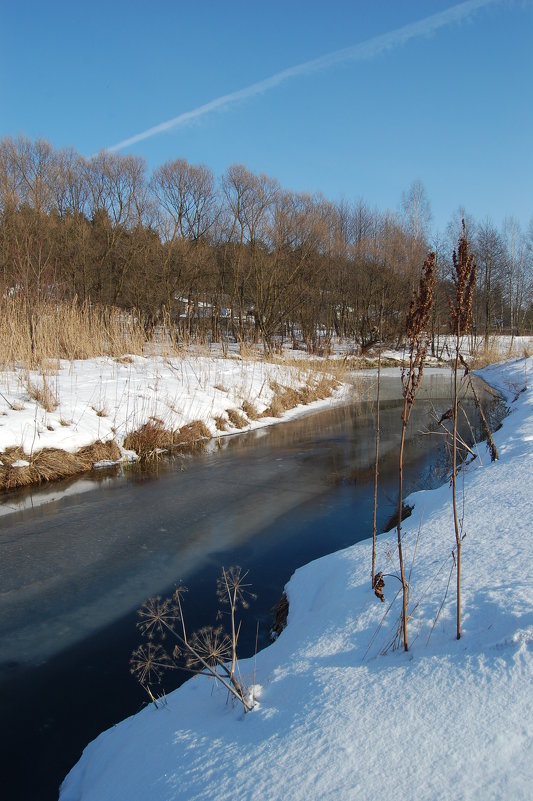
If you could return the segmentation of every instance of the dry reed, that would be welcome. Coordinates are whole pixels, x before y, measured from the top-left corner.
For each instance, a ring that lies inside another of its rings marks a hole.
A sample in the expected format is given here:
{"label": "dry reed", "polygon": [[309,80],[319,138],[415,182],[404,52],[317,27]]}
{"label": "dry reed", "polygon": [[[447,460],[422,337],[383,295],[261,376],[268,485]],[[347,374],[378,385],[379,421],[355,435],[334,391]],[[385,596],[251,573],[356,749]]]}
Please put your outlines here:
{"label": "dry reed", "polygon": [[97,441],[91,445],[83,447],[75,453],[71,453],[55,448],[46,448],[27,456],[21,447],[14,447],[8,448],[1,454],[0,473],[0,490],[6,490],[15,489],[37,484],[58,480],[78,475],[89,470],[98,462],[105,461],[117,462],[121,456],[120,450],[114,441],[103,442]]}
{"label": "dry reed", "polygon": [[0,366],[6,368],[22,365],[27,368],[45,364],[46,360],[63,358],[68,360],[83,359],[102,355],[121,357],[128,353],[139,355],[143,353],[146,337],[141,315],[134,311],[128,312],[112,307],[94,306],[88,302],[81,304],[75,301],[70,304],[64,302],[42,301],[37,308],[31,307],[24,297],[16,295],[12,297],[3,297],[0,301]]}
{"label": "dry reed", "polygon": [[248,420],[236,409],[227,409],[226,412],[230,424],[236,428],[241,429],[245,428],[248,424]]}
{"label": "dry reed", "polygon": [[179,429],[167,429],[159,418],[152,418],[139,428],[129,433],[124,440],[124,448],[135,452],[141,461],[150,461],[157,460],[162,454],[171,452],[190,453],[203,449],[206,443],[211,437],[210,431],[202,421],[197,420],[183,426]]}

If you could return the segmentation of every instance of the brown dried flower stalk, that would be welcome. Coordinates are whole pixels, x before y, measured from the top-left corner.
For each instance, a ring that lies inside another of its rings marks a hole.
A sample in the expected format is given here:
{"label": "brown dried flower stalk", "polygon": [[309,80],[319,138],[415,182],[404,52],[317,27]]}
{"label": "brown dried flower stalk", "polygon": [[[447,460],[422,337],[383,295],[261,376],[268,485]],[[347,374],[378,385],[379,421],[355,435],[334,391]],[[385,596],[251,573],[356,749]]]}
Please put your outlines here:
{"label": "brown dried flower stalk", "polygon": [[401,626],[404,650],[408,651],[407,622],[408,584],[405,576],[402,547],[401,526],[403,511],[403,459],[406,431],[409,422],[417,391],[421,383],[428,346],[427,328],[430,321],[433,302],[433,295],[436,278],[436,253],[430,252],[425,260],[418,288],[412,300],[406,322],[406,334],[409,344],[409,364],[402,372],[402,382],[404,401],[401,418],[402,424],[399,454],[398,489],[397,544],[399,563],[400,579],[402,586],[402,621]]}

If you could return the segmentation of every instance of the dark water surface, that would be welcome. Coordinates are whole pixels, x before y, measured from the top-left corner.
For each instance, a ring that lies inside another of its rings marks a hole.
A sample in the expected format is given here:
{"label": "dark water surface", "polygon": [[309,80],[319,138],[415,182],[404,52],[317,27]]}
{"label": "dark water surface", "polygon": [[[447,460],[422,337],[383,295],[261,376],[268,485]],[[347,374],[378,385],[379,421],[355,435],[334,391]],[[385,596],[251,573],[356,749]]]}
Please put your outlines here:
{"label": "dark water surface", "polygon": [[[129,655],[139,642],[135,611],[147,596],[170,594],[176,581],[184,581],[190,589],[185,599],[189,630],[214,622],[216,607],[215,583],[222,565],[239,564],[246,568],[258,598],[248,612],[240,640],[242,655],[252,654],[259,620],[259,648],[266,647],[273,609],[294,569],[313,559],[371,536],[374,446],[373,402],[359,402],[227,439],[213,452],[167,463],[150,472],[128,471],[113,480],[101,480],[94,491],[70,495],[57,501],[0,517],[0,718],[2,729],[2,797],[14,801],[56,801],[60,782],[79,757],[86,744],[105,729],[142,708],[146,700],[142,690],[129,673]],[[422,433],[449,405],[449,379],[430,376],[414,409],[406,458],[405,493],[442,483],[446,467],[442,437]],[[382,530],[395,508],[400,407],[398,379],[384,379],[383,392],[378,530]],[[468,416],[475,422],[476,415],[470,403]]]}

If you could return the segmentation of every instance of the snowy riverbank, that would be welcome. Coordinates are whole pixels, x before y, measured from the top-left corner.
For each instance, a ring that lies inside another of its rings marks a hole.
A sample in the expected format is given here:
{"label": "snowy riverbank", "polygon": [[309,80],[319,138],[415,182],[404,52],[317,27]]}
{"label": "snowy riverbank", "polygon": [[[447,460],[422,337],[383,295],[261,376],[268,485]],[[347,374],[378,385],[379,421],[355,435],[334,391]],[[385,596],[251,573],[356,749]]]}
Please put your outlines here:
{"label": "snowy riverbank", "polygon": [[[370,545],[367,541],[309,564],[296,572],[287,588],[290,601],[289,624],[278,640],[251,660],[241,663],[244,679],[255,684],[258,705],[247,716],[227,702],[226,693],[202,677],[191,680],[169,696],[162,709],[151,706],[108,731],[91,743],[64,782],[60,801],[169,801],[201,799],[293,800],[402,798],[422,800],[530,798],[533,779],[533,583],[532,566],[533,389],[525,389],[533,366],[531,357],[488,368],[482,375],[507,398],[511,412],[495,436],[501,460],[491,464],[483,444],[478,457],[464,472],[463,639],[455,641],[453,578],[436,626],[434,621],[444,599],[453,564],[451,553],[454,541],[448,485],[411,496],[415,511],[404,527],[406,561],[411,567],[411,652],[392,649],[399,613],[398,599],[383,617],[399,586],[393,577],[386,579],[386,604],[379,604],[370,588]],[[377,567],[388,574],[397,570],[393,534],[379,537]]]}
{"label": "snowy riverbank", "polygon": [[345,384],[342,363],[312,363],[307,359],[274,362],[257,359],[242,359],[236,353],[226,357],[194,354],[177,357],[153,356],[129,356],[119,359],[105,357],[75,361],[59,361],[40,371],[10,370],[0,373],[0,491],[49,482],[82,473],[91,468],[134,459],[143,447],[151,455],[172,446],[194,449],[198,442],[267,425],[335,401],[346,400],[352,391],[351,380]]}

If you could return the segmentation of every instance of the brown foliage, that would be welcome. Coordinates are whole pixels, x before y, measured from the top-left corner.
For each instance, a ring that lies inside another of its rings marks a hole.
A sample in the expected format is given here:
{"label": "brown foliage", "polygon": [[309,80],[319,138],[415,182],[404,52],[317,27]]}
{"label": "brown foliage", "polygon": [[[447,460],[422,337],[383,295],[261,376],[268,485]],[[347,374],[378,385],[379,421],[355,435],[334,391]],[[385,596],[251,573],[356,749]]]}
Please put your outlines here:
{"label": "brown foliage", "polygon": [[[54,481],[78,475],[92,468],[95,463],[102,461],[118,461],[121,456],[120,450],[114,441],[104,442],[98,441],[75,452],[71,453],[55,448],[44,448],[28,456],[20,447],[8,448],[1,454],[0,475],[0,489],[6,490],[20,488],[31,485]],[[22,462],[28,462],[26,466],[16,466]]]}
{"label": "brown foliage", "polygon": [[211,437],[210,431],[202,421],[197,420],[183,426],[178,430],[166,428],[160,419],[152,418],[138,429],[128,434],[124,441],[125,448],[136,452],[140,460],[144,461],[157,460],[164,452],[173,452],[190,453],[202,449]]}
{"label": "brown foliage", "polygon": [[462,233],[458,245],[458,250],[453,252],[453,273],[452,278],[455,290],[455,297],[449,299],[450,317],[450,323],[453,332],[459,335],[466,334],[471,331],[473,320],[473,299],[477,273],[477,266],[473,256],[470,252],[470,248],[466,233],[466,227],[463,219],[462,224]]}

